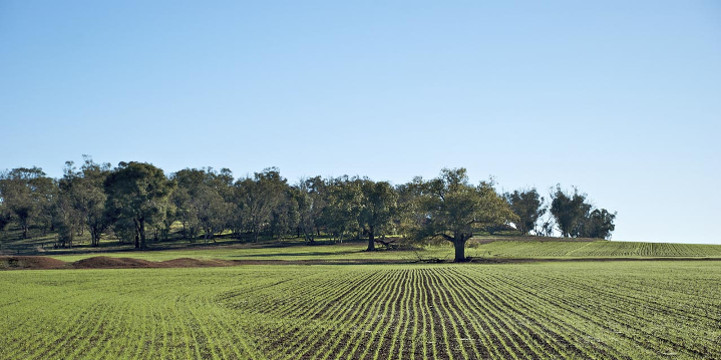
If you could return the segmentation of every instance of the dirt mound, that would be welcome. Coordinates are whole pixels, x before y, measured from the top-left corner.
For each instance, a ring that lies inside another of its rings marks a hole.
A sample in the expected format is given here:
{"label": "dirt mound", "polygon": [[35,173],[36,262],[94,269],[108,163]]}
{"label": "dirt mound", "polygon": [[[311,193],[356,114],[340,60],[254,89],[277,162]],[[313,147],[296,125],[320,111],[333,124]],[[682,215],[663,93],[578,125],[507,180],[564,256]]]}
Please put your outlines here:
{"label": "dirt mound", "polygon": [[108,269],[131,268],[153,268],[162,267],[158,263],[150,261],[131,258],[118,258],[112,257],[100,256],[80,260],[72,263],[72,268],[83,269]]}
{"label": "dirt mound", "polygon": [[190,258],[179,258],[165,261],[158,263],[164,267],[206,267],[227,266],[232,265],[227,262],[220,260],[202,260]]}
{"label": "dirt mound", "polygon": [[53,258],[40,256],[0,256],[0,269],[12,270],[13,269],[59,269],[67,267],[67,263]]}

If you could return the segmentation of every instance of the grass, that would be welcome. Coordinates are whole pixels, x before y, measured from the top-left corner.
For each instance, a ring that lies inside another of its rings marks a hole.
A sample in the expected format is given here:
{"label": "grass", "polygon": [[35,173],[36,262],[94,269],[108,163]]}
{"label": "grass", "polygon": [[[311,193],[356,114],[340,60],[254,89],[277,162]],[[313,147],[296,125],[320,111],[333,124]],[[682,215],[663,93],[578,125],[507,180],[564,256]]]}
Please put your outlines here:
{"label": "grass", "polygon": [[[428,246],[418,251],[404,250],[365,252],[366,244],[362,242],[352,242],[343,244],[310,246],[290,243],[285,246],[275,246],[248,244],[179,249],[178,250],[103,252],[102,256],[129,257],[155,261],[162,261],[181,258],[236,260],[267,260],[300,261],[314,260],[331,262],[354,261],[364,262],[383,261],[417,262],[421,259],[453,259],[453,247],[445,244]],[[627,258],[690,257],[721,258],[721,245],[673,244],[599,241],[585,242],[561,241],[490,241],[482,237],[480,243],[471,242],[466,251],[466,255],[473,258],[560,258],[568,259],[580,258]],[[99,255],[98,253],[85,253],[58,255],[48,252],[47,256],[70,262]]]}
{"label": "grass", "polygon": [[271,266],[263,265],[217,268],[165,269],[12,271],[0,273],[0,288],[13,290],[0,292],[0,307],[5,331],[0,339],[0,359],[81,359],[114,358],[121,359],[250,358],[254,359],[449,358],[537,359],[635,358],[682,359],[721,358],[721,270],[716,262],[615,262],[598,263],[578,262],[518,264],[364,265]]}

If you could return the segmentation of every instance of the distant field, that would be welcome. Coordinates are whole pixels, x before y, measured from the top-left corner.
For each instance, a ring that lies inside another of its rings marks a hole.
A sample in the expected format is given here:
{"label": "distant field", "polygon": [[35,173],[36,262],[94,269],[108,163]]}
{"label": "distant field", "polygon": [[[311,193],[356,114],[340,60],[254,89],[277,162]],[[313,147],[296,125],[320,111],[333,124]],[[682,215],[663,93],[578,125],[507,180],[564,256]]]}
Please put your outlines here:
{"label": "distant field", "polygon": [[475,254],[484,255],[503,257],[721,257],[721,245],[678,244],[633,242],[604,241],[584,242],[568,242],[497,241],[481,245],[477,247]]}
{"label": "distant field", "polygon": [[[416,262],[420,260],[437,259],[453,260],[453,250],[451,246],[430,246],[418,251],[391,251],[365,252],[365,243],[351,243],[347,244],[314,246],[297,245],[282,247],[240,246],[196,248],[173,250],[134,252],[130,251],[103,253],[102,256],[129,257],[155,261],[161,261],[184,258],[235,260],[273,260],[296,261],[318,260],[334,262],[355,260],[360,261],[372,261],[393,260],[405,262]],[[585,242],[562,241],[494,241],[489,243],[469,244],[466,255],[475,258],[618,258],[671,257],[721,257],[721,245],[671,244],[601,241]],[[67,255],[48,255],[69,262],[99,255],[96,252]]]}
{"label": "distant field", "polygon": [[500,264],[267,266],[263,265],[218,268],[170,269],[0,271],[0,306],[3,322],[3,335],[0,339],[0,358],[7,359],[175,359],[198,358],[221,359],[336,359],[382,359],[389,358],[420,359],[473,358],[516,359],[684,359],[721,358],[721,269],[717,262],[638,262]]}

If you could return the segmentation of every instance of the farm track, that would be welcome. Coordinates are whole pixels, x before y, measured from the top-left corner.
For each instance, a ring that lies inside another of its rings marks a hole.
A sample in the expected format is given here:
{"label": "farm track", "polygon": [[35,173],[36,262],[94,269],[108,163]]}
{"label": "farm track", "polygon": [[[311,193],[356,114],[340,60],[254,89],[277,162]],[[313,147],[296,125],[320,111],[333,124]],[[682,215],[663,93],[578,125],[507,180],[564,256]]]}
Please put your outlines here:
{"label": "farm track", "polygon": [[184,269],[89,270],[13,272],[0,273],[0,286],[18,291],[0,293],[0,308],[6,329],[10,329],[0,340],[0,359],[189,359],[670,359],[721,359],[721,271],[714,262],[675,262],[557,263],[474,265],[267,266]]}

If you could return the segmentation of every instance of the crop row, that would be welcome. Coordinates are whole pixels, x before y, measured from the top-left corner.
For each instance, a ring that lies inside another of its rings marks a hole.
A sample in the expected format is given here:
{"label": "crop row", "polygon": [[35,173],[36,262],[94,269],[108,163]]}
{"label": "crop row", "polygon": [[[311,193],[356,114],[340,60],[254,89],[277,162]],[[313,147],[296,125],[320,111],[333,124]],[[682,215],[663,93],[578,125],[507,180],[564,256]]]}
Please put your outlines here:
{"label": "crop row", "polygon": [[605,241],[583,242],[564,242],[496,241],[487,244],[479,245],[475,248],[469,250],[469,255],[484,256],[492,255],[506,257],[721,257],[721,246],[713,245],[629,242]]}
{"label": "crop row", "polygon": [[481,265],[266,266],[184,269],[22,271],[0,273],[0,315],[5,329],[0,341],[0,359],[65,359],[69,358],[168,359],[204,358],[209,359],[450,359],[542,359],[721,358],[721,272],[715,262],[612,262]]}

